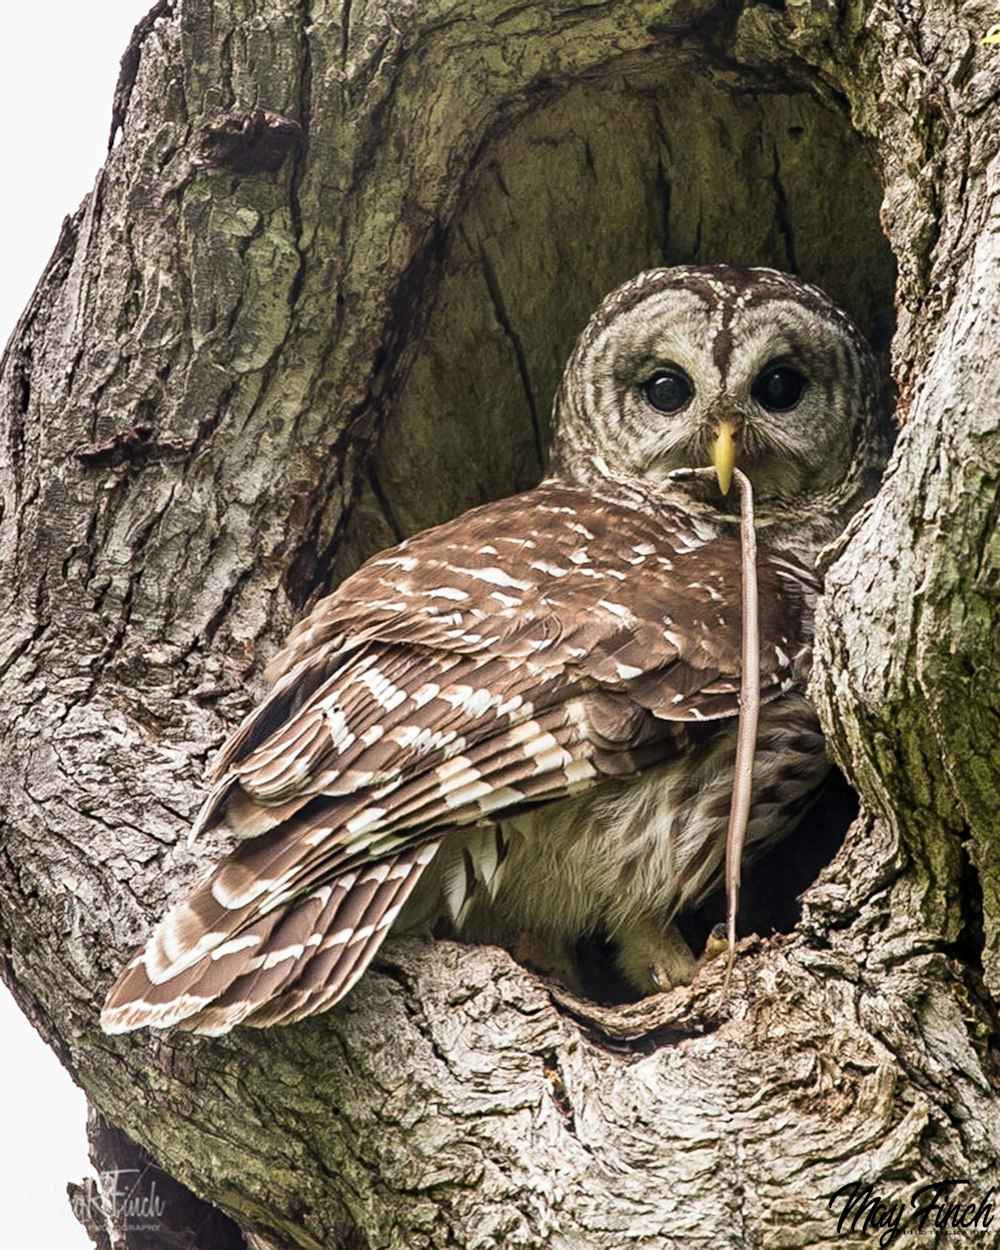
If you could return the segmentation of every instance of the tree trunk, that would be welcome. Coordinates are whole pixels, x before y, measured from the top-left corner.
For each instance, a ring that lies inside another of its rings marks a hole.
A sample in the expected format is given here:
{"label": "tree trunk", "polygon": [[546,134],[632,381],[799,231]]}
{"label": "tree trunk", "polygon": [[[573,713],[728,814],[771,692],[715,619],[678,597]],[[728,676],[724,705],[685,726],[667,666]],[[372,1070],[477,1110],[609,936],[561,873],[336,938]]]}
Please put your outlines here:
{"label": "tree trunk", "polygon": [[[149,1163],[232,1217],[253,1247],[776,1247],[866,1244],[886,1212],[829,1197],[857,1181],[905,1207],[919,1186],[947,1179],[963,1203],[986,1196],[999,1164],[993,996],[1000,992],[1000,661],[994,639],[1000,560],[999,312],[1000,50],[980,45],[992,7],[789,0],[786,8],[686,0],[612,2],[160,0],[126,56],[114,114],[121,138],[61,240],[3,361],[0,543],[3,842],[0,867],[3,979],[109,1123],[98,1136],[106,1170]],[[719,260],[790,268],[825,288],[885,350],[891,332],[901,434],[879,498],[853,529],[829,571],[814,687],[834,749],[864,808],[790,934],[748,942],[726,999],[718,975],[599,1020],[585,1018],[499,949],[399,939],[338,1009],[297,1026],[207,1040],[180,1034],[102,1037],[97,1010],[114,973],[213,847],[187,849],[186,829],[204,793],[204,762],[259,692],[258,674],[302,608],[376,549],[480,501],[532,485],[540,477],[551,396],[572,341],[605,291],[651,264]],[[195,1234],[176,1190],[145,1232],[120,1209],[101,1226],[120,1245],[239,1245],[239,1230],[218,1220]]]}

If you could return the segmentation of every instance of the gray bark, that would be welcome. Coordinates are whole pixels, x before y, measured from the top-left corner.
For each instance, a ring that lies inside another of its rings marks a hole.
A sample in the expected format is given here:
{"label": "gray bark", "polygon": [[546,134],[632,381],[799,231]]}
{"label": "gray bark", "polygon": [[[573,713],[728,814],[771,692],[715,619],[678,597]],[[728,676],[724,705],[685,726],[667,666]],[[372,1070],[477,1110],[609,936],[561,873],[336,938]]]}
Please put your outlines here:
{"label": "gray bark", "polygon": [[[984,1194],[999,1163],[993,1030],[1000,977],[1000,662],[995,648],[1000,366],[997,338],[1000,51],[978,44],[995,14],[987,3],[732,5],[703,0],[572,3],[161,0],[128,57],[115,108],[120,140],[61,240],[3,358],[0,471],[1,931],[4,980],[101,1112],[177,1181],[230,1215],[254,1244],[293,1247],[843,1246],[827,1195],[859,1178],[900,1199],[931,1179],[961,1177]],[[897,303],[892,355],[902,432],[880,496],[849,535],[829,573],[815,690],[835,749],[865,808],[839,855],[807,896],[795,931],[742,949],[728,1000],[714,971],[665,997],[590,1021],[498,949],[400,940],[337,1010],[293,1028],[207,1040],[180,1035],[103,1038],[96,1015],[113,973],[213,847],[186,848],[207,757],[254,699],[263,666],[303,607],[380,545],[539,479],[551,396],[572,340],[605,290],[645,266],[689,260],[776,264],[821,284],[884,347]]]}

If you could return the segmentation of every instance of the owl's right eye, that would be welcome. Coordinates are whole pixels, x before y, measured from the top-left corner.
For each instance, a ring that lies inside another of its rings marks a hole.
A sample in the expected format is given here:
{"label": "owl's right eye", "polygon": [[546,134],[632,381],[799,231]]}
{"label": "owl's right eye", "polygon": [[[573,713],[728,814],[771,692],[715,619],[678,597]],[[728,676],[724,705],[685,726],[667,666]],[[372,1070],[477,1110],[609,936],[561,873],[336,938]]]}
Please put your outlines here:
{"label": "owl's right eye", "polygon": [[642,391],[650,405],[660,412],[669,413],[677,412],[689,402],[694,393],[693,385],[687,374],[677,366],[659,368],[642,384]]}

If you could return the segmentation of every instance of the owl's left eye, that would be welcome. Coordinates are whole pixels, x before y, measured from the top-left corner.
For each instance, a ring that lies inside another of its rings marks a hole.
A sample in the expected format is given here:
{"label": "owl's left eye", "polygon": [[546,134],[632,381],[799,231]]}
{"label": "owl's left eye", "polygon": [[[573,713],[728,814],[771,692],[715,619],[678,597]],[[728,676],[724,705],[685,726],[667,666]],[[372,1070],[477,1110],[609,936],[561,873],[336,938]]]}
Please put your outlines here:
{"label": "owl's left eye", "polygon": [[781,365],[766,366],[757,377],[751,391],[753,398],[765,408],[771,411],[784,411],[796,406],[806,387],[806,379],[792,367]]}

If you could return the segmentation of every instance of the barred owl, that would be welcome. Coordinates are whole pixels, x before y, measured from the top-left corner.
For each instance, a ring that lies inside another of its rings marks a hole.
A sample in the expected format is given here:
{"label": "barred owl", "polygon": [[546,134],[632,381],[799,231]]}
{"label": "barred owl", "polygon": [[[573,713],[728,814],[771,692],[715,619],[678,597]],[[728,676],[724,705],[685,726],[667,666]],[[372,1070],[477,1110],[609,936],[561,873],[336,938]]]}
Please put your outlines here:
{"label": "barred owl", "polygon": [[[872,492],[881,466],[877,373],[871,352],[851,322],[817,288],[773,270],[707,266],[647,271],[606,297],[575,346],[555,401],[550,475],[534,490],[481,507],[373,557],[299,624],[269,669],[273,689],[223,746],[196,830],[222,826],[236,848],[169,911],[111,989],[102,1018],[107,1031],[176,1025],[206,1033],[293,1020],[330,1007],[356,983],[394,924],[448,914],[459,932],[504,936],[527,930],[558,947],[597,930],[613,939],[626,977],[648,992],[677,974],[670,921],[719,882],[731,792],[740,674],[740,547],[729,476],[735,461],[752,482],[756,501],[761,622],[761,707],[747,843],[760,845],[788,833],[829,769],[819,726],[804,691],[810,660],[817,554]],[[718,479],[679,480],[674,470],[715,463]]]}

